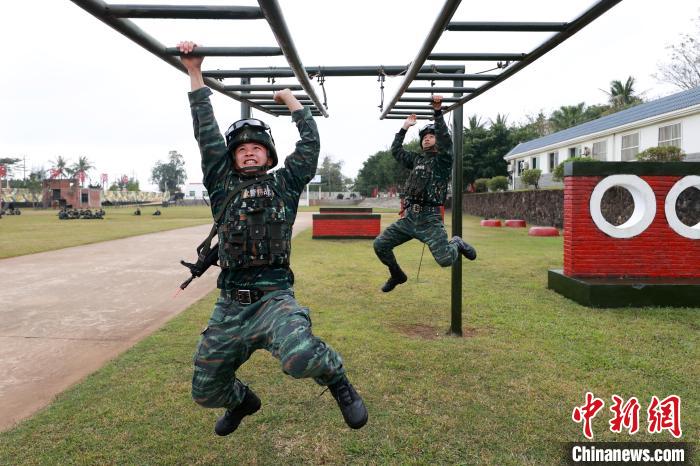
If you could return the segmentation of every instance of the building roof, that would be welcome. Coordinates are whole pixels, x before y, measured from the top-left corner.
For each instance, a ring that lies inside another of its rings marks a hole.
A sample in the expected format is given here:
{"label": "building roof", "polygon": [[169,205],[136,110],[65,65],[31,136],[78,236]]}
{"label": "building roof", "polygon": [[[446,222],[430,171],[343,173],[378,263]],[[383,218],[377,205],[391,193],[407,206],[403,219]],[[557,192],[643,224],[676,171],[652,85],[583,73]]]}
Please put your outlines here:
{"label": "building roof", "polygon": [[692,89],[673,94],[656,100],[638,105],[579,125],[526,142],[520,143],[509,152],[505,157],[516,155],[588,135],[601,132],[656,116],[690,107],[700,104],[700,86]]}

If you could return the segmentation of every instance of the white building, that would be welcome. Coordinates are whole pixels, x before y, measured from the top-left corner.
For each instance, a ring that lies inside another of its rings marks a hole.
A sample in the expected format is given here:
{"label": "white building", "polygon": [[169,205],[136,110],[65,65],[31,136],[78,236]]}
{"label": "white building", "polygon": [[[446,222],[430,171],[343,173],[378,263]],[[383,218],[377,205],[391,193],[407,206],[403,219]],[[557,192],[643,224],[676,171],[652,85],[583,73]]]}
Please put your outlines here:
{"label": "white building", "polygon": [[208,194],[205,187],[204,187],[203,183],[189,183],[184,186],[183,191],[186,199],[196,199],[200,200],[206,198],[208,199]]}
{"label": "white building", "polygon": [[680,147],[686,154],[685,161],[700,161],[700,87],[695,88],[652,101],[533,140],[521,143],[504,156],[513,178],[512,187],[517,188],[521,187],[518,179],[523,170],[536,168],[542,170],[540,186],[557,184],[551,180],[552,171],[561,162],[575,156],[587,156],[603,161],[633,161],[638,153],[650,147],[671,145]]}

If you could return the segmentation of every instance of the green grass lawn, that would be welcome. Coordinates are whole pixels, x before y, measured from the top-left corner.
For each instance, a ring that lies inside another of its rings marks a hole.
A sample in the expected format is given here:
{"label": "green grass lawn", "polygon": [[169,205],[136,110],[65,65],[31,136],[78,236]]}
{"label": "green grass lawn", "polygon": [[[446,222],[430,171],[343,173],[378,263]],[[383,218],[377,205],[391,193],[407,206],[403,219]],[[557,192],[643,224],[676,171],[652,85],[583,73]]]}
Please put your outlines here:
{"label": "green grass lawn", "polygon": [[[190,207],[176,206],[165,208],[153,206],[143,206],[141,216],[132,215],[136,207],[105,208],[106,214],[103,220],[82,219],[66,220],[58,220],[57,210],[46,210],[22,209],[21,216],[4,216],[0,221],[0,259],[115,239],[207,223],[212,221],[210,208],[203,206]],[[161,217],[151,215],[158,208],[162,213]]]}
{"label": "green grass lawn", "polygon": [[[589,309],[578,305],[546,289],[547,268],[562,267],[562,238],[529,238],[525,230],[480,228],[476,217],[464,217],[465,237],[478,248],[478,260],[463,265],[464,338],[447,337],[450,309],[450,270],[439,268],[426,249],[419,281],[415,278],[423,245],[413,240],[395,251],[410,280],[388,295],[377,291],[388,275],[374,256],[371,241],[312,240],[308,230],[294,240],[293,265],[297,279],[296,298],[311,309],[314,332],[342,354],[350,378],[367,403],[370,415],[368,425],[358,432],[347,429],[331,396],[309,380],[295,380],[282,374],[278,362],[266,352],[256,352],[238,373],[263,400],[262,410],[244,421],[238,431],[225,439],[213,435],[213,424],[220,411],[201,409],[190,400],[191,357],[199,334],[212,310],[213,293],[78,385],[61,394],[52,405],[10,431],[0,434],[0,464],[387,464],[446,464],[549,465],[563,462],[563,442],[584,440],[581,425],[570,420],[573,407],[583,404],[586,390],[605,400],[605,407],[592,422],[596,441],[670,441],[670,433],[646,434],[646,411],[651,397],[681,396],[683,441],[699,441],[700,308]],[[634,436],[609,432],[611,394],[640,399],[640,432]],[[386,214],[384,224],[396,218]]]}

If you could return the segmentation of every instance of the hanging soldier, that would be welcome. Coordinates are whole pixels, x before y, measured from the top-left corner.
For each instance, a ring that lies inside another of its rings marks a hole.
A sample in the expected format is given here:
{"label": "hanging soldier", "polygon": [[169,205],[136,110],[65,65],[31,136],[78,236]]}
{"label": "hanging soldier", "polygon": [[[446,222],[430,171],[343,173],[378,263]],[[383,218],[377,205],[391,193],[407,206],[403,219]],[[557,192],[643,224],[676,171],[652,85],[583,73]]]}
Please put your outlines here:
{"label": "hanging soldier", "polygon": [[476,250],[456,235],[448,241],[446,231],[441,218],[441,206],[444,205],[453,159],[452,141],[442,113],[442,96],[434,95],[431,102],[434,112],[434,124],[428,124],[418,132],[422,151],[418,153],[404,150],[402,145],[408,129],[415,124],[417,119],[415,114],[408,116],[392,142],[391,151],[394,158],[411,171],[404,186],[404,217],[391,225],[374,241],[375,252],[380,261],[389,268],[390,277],[380,289],[384,292],[390,292],[398,285],[407,282],[407,276],[400,267],[393,252],[395,247],[415,238],[428,245],[431,252],[437,263],[443,267],[451,266],[457,259],[460,253],[469,260],[476,260]]}
{"label": "hanging soldier", "polygon": [[223,436],[235,431],[244,417],[260,410],[261,401],[253,391],[234,375],[236,371],[257,349],[265,349],[280,360],[283,372],[295,378],[312,378],[320,385],[327,386],[335,399],[347,424],[357,430],[367,423],[368,414],[362,399],[348,380],[340,355],[312,333],[309,310],[297,303],[292,288],[294,276],[290,268],[291,234],[301,193],[316,171],[320,146],[318,131],[309,109],[302,106],[288,89],[276,93],[274,99],[288,107],[300,134],[295,150],[284,162],[284,167],[267,174],[279,161],[269,125],[257,119],[244,119],[233,123],[222,138],[209,99],[211,92],[204,84],[201,69],[202,57],[189,55],[197,45],[191,42],[178,43],[182,61],[190,77],[192,88],[189,98],[195,133],[201,152],[204,184],[210,197],[212,213],[218,224],[218,258],[221,269],[217,284],[221,291],[206,329],[202,333],[194,358],[192,393],[194,401],[207,408],[226,408],[225,413],[216,421],[215,432]]}

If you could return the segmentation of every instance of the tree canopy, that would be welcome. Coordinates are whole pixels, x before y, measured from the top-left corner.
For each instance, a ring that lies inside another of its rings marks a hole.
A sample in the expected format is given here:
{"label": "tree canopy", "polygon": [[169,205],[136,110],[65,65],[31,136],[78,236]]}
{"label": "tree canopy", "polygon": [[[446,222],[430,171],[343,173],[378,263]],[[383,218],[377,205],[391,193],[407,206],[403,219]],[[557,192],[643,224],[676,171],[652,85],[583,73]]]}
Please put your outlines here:
{"label": "tree canopy", "polygon": [[168,160],[167,162],[158,161],[151,171],[151,182],[157,184],[161,192],[171,191],[172,192],[179,191],[179,187],[186,181],[187,177],[185,169],[184,157],[176,151],[169,151]]}
{"label": "tree canopy", "polygon": [[320,166],[317,169],[317,175],[321,175],[321,185],[323,190],[327,192],[341,192],[346,190],[348,185],[352,183],[352,180],[342,174],[342,169],[343,161],[333,161],[330,155],[325,155]]}

